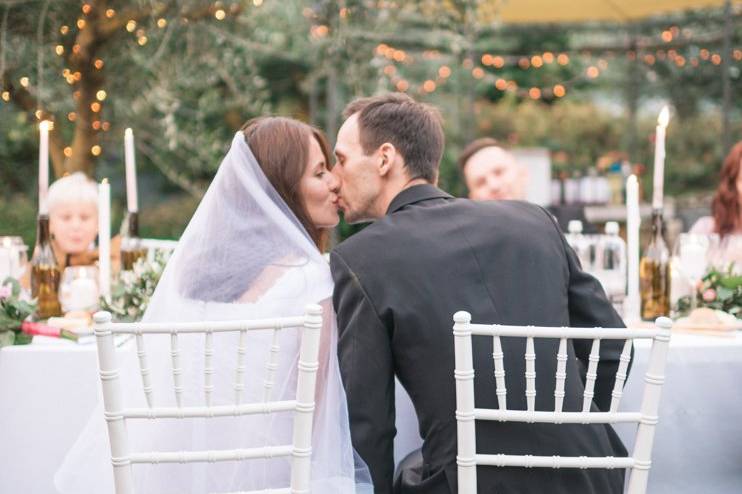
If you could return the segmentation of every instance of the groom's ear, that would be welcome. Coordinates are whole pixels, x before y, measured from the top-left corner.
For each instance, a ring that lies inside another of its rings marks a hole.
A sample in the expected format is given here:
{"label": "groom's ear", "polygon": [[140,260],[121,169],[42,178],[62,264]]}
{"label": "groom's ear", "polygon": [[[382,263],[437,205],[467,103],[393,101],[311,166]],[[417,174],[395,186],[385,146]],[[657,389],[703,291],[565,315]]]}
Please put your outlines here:
{"label": "groom's ear", "polygon": [[387,142],[382,144],[379,148],[379,173],[381,177],[388,175],[392,169],[392,167],[397,158],[398,154],[393,144]]}

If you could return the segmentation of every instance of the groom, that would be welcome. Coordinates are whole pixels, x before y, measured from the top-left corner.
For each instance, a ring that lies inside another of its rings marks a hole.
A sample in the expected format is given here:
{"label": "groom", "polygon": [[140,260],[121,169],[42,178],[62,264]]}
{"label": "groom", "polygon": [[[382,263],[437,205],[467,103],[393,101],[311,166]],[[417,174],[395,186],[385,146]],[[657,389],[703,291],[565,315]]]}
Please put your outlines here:
{"label": "groom", "polygon": [[[334,301],[339,327],[339,359],[348,401],[353,445],[370,469],[377,494],[398,493],[448,494],[457,492],[455,393],[452,315],[459,310],[471,311],[474,322],[549,326],[620,327],[624,325],[606,298],[598,282],[583,272],[553,218],[539,206],[514,201],[478,202],[455,198],[435,187],[445,140],[438,111],[400,93],[358,99],[347,106],[335,149],[337,161],[332,171],[341,182],[340,203],[348,223],[376,221],[337,247],[331,254],[331,268],[335,284]],[[491,453],[578,456],[626,456],[626,452],[611,427],[599,425],[562,425],[477,422],[477,453]],[[595,470],[479,467],[478,493],[622,493],[624,471]],[[407,466],[394,482],[393,442],[395,434],[395,374],[410,395],[418,416],[420,433],[424,439],[420,464]],[[491,339],[474,337],[475,394],[477,407],[496,408]],[[557,341],[536,343],[536,410],[553,410]],[[525,409],[524,340],[513,338],[503,339],[509,408]],[[589,341],[577,340],[569,347],[564,410],[581,410],[584,374],[590,351]],[[593,407],[607,410],[623,341],[611,344],[603,340]]]}

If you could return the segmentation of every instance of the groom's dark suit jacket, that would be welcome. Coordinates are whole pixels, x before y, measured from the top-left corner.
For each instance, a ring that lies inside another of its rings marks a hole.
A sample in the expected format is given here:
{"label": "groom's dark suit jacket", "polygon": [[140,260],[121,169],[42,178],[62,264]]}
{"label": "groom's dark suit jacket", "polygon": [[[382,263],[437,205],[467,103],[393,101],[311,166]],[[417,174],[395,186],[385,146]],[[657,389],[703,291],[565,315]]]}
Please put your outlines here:
{"label": "groom's dark suit jacket", "polygon": [[[429,494],[457,492],[453,314],[459,310],[470,311],[474,322],[548,326],[623,327],[623,323],[606,298],[597,280],[583,272],[553,218],[543,208],[520,201],[480,202],[454,198],[431,185],[416,185],[401,192],[392,202],[386,215],[338,246],[330,256],[335,285],[334,303],[338,318],[340,367],[348,398],[353,445],[369,467],[377,494],[396,492]],[[477,452],[491,453],[578,456],[626,456],[626,452],[611,427],[599,425],[518,424],[477,421]],[[478,467],[479,493],[590,493],[603,494],[622,493],[623,471],[594,470]],[[393,442],[395,434],[394,374],[409,393],[417,413],[423,444],[421,469],[405,471],[393,489]],[[503,338],[508,409],[525,409],[525,339]],[[553,410],[558,340],[536,341],[536,410]],[[497,408],[491,338],[474,337],[475,394],[477,407]],[[581,411],[584,374],[592,342],[577,339],[569,348],[564,411]],[[603,341],[594,403],[607,411],[623,342]]]}

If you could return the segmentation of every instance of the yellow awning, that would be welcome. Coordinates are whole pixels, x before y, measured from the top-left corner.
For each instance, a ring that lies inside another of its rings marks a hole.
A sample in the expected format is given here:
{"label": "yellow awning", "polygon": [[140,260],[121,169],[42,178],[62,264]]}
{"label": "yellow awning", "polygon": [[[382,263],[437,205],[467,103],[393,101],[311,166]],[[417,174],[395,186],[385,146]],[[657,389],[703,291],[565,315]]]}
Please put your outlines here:
{"label": "yellow awning", "polygon": [[[504,23],[570,23],[596,21],[629,22],[674,12],[724,6],[725,0],[491,0],[497,4],[496,10],[498,19]],[[732,2],[733,5],[742,2]]]}

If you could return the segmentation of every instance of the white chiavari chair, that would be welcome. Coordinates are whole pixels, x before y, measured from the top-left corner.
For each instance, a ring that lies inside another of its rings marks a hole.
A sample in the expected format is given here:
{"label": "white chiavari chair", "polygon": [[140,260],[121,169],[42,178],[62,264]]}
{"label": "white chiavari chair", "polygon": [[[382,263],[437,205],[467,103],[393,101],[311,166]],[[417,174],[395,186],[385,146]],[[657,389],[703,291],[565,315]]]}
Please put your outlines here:
{"label": "white chiavari chair", "polygon": [[145,238],[139,240],[140,246],[147,249],[147,259],[150,263],[154,259],[155,253],[159,251],[171,254],[175,249],[177,247],[178,241],[174,240],[166,240]]}
{"label": "white chiavari chair", "polygon": [[[320,332],[322,324],[322,308],[317,305],[309,305],[304,316],[257,320],[174,323],[111,323],[111,313],[99,312],[94,315],[94,328],[98,349],[99,368],[103,391],[104,414],[109,436],[116,494],[134,494],[131,464],[152,463],[182,463],[236,461],[282,457],[291,457],[290,487],[241,494],[308,494],[310,490],[310,471],[312,424]],[[294,412],[292,444],[255,448],[220,450],[164,452],[130,452],[125,421],[141,419],[204,418],[250,415],[283,412]],[[147,353],[144,345],[145,335],[170,334],[170,342],[175,399],[177,407],[157,407],[153,405]],[[244,356],[248,342],[247,332],[259,330],[272,331],[274,336],[265,376],[265,402],[241,404],[241,394],[244,389]],[[221,332],[238,332],[236,377],[234,383],[235,401],[233,405],[212,405],[211,400],[214,363],[213,334]],[[300,328],[301,333],[296,399],[285,401],[270,401],[277,355],[280,350],[275,335],[289,328]],[[180,334],[204,333],[204,406],[183,406],[182,362],[178,341]],[[135,334],[138,360],[147,407],[143,408],[126,408],[124,401],[115,351],[114,338],[118,334]]]}
{"label": "white chiavari chair", "polygon": [[[646,490],[651,461],[651,455],[668,350],[672,320],[664,317],[658,318],[653,329],[611,328],[569,328],[472,324],[470,313],[462,311],[454,314],[455,366],[456,394],[458,488],[460,494],[477,494],[477,466],[541,468],[620,468],[630,469],[627,494],[644,494]],[[494,454],[477,454],[475,420],[530,423],[567,424],[601,424],[638,423],[633,454],[628,457],[572,457]],[[493,337],[493,352],[498,410],[474,408],[474,376],[472,346],[472,334]],[[568,339],[593,339],[581,412],[562,412],[565,387]],[[505,367],[500,337],[526,337],[525,366],[527,410],[512,410],[507,408],[507,391],[505,387]],[[554,411],[535,411],[535,338],[559,339],[554,397]],[[622,352],[613,390],[610,412],[590,412],[599,360],[600,342],[607,339],[626,340]],[[653,339],[640,411],[618,411],[632,351],[633,339]]]}

